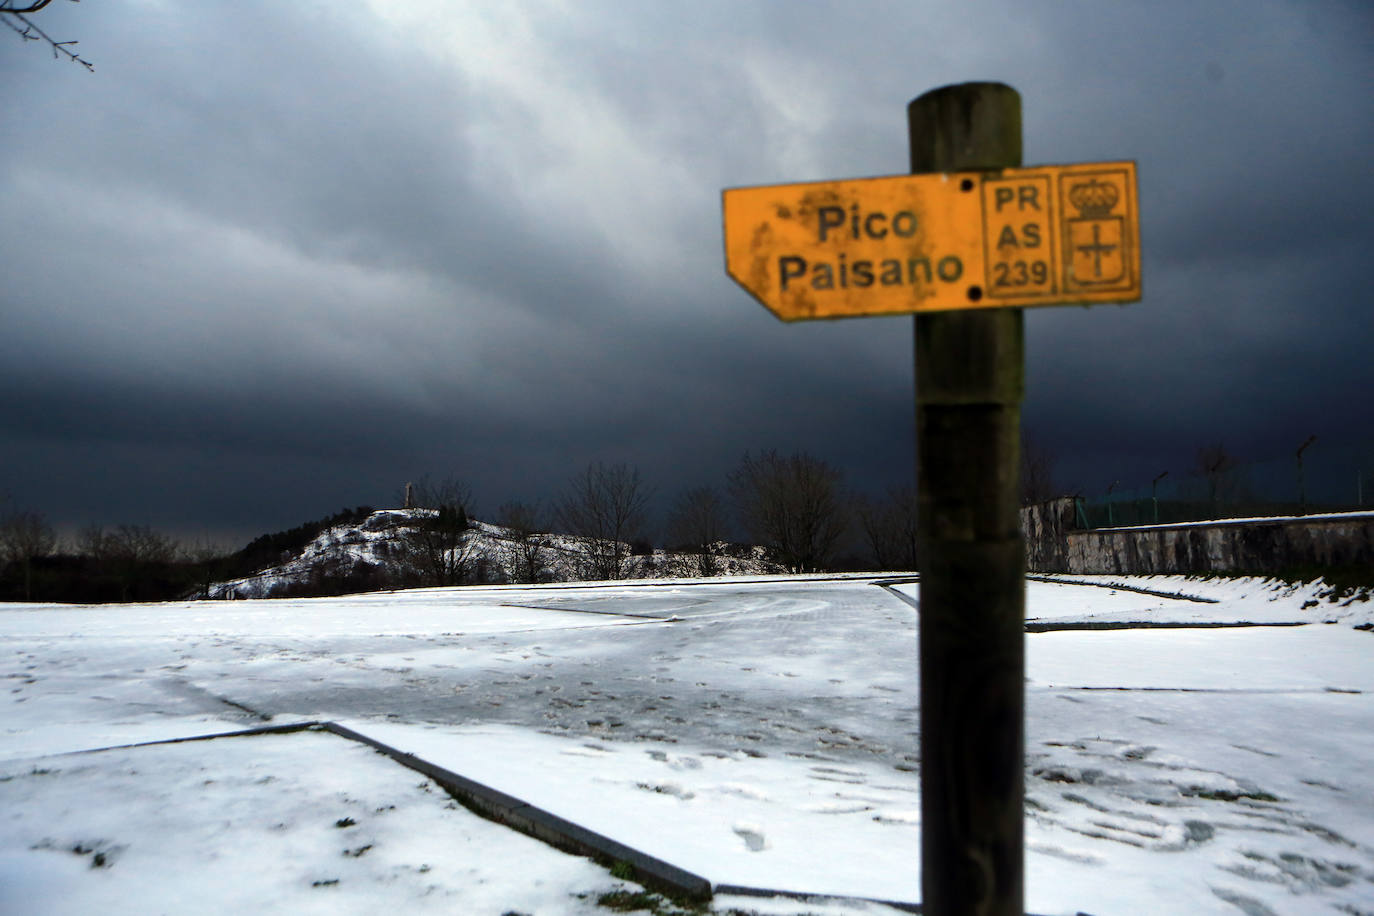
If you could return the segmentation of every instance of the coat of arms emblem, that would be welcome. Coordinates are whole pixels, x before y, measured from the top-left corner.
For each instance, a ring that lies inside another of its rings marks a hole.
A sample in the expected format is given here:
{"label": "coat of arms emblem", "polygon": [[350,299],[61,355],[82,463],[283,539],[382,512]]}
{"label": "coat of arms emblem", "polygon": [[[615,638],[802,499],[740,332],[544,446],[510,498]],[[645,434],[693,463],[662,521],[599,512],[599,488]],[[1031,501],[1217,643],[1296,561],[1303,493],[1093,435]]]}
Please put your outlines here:
{"label": "coat of arms emblem", "polygon": [[1127,230],[1125,214],[1116,212],[1122,195],[1115,181],[1093,177],[1069,184],[1067,200],[1078,212],[1078,216],[1066,220],[1064,253],[1065,285],[1067,289],[1105,289],[1130,285]]}

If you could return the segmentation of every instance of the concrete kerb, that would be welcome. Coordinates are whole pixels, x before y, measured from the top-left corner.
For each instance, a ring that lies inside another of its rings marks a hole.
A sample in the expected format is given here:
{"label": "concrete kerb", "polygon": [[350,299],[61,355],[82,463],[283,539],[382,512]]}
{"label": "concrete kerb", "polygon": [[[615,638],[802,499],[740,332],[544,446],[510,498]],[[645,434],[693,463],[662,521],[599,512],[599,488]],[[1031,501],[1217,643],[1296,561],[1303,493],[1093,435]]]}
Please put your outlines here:
{"label": "concrete kerb", "polygon": [[1206,629],[1272,627],[1295,627],[1309,625],[1312,621],[1108,621],[1089,621],[1071,622],[1045,621],[1026,622],[1025,631],[1029,633],[1147,629]]}
{"label": "concrete kerb", "polygon": [[813,894],[784,890],[758,888],[727,884],[714,885],[714,894],[762,898],[781,898],[795,900],[803,903],[810,902],[855,902],[865,904],[877,904],[902,912],[918,914],[923,913],[922,904],[885,900],[875,898],[841,897]]}
{"label": "concrete kerb", "polygon": [[1076,585],[1109,589],[1116,591],[1124,591],[1158,597],[1210,604],[1220,603],[1220,599],[1175,592],[1168,592],[1141,587],[1111,582],[1093,582],[1059,576],[1028,573],[1025,578],[1029,581],[1036,581],[1046,583]]}
{"label": "concrete kerb", "polygon": [[587,857],[609,868],[623,862],[633,868],[635,881],[679,899],[707,901],[717,894],[794,899],[802,902],[850,900],[883,905],[903,912],[921,913],[921,904],[867,898],[847,897],[727,884],[713,885],[708,879],[623,844],[500,791],[333,722],[314,720],[85,749],[50,756],[63,756],[223,739],[314,731],[322,731],[367,746],[406,767],[431,778],[471,812],[567,852]]}
{"label": "concrete kerb", "polygon": [[214,740],[225,738],[246,737],[273,734],[285,734],[321,728],[322,722],[311,720],[270,726],[262,726],[228,732],[213,733],[97,747],[40,756],[60,757],[146,747]]}
{"label": "concrete kerb", "polygon": [[[1306,625],[1314,621],[1267,621],[1263,622],[1241,621],[1140,621],[1027,621],[1024,626],[1027,633],[1077,631],[1144,629],[1202,629],[1256,627],[1293,627]],[[1091,582],[1048,576],[1027,574],[1026,580],[1031,581],[1102,588],[1139,593],[1157,597],[1212,604],[1219,603],[1219,599],[1168,592],[1112,583]],[[894,586],[919,583],[919,577],[876,579],[871,583],[883,589],[919,612],[919,600],[897,590]]]}
{"label": "concrete kerb", "polygon": [[401,764],[433,779],[469,810],[562,850],[591,858],[608,866],[623,862],[631,866],[637,880],[649,886],[666,890],[676,896],[698,899],[710,899],[712,884],[705,878],[622,844],[499,791],[335,723],[325,721],[319,728],[345,738],[365,744]]}

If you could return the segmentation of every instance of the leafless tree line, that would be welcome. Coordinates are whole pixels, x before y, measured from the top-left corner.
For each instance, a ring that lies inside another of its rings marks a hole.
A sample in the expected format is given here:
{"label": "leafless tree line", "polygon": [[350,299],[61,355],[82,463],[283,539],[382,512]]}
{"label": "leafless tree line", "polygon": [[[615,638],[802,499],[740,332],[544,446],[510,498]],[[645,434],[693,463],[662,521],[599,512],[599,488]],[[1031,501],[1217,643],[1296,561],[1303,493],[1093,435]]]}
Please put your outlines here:
{"label": "leafless tree line", "polygon": [[[161,599],[186,593],[194,584],[203,594],[218,575],[229,552],[206,538],[185,544],[146,525],[121,524],[112,528],[89,524],[67,539],[60,538],[42,514],[32,510],[13,510],[0,514],[0,573],[18,580],[7,589],[9,596],[34,600],[36,571],[47,562],[63,560],[56,571],[46,571],[45,581],[57,576],[68,579],[98,580],[99,597],[103,600]],[[88,594],[66,588],[59,590],[63,600],[81,600]]]}
{"label": "leafless tree line", "polygon": [[[534,583],[572,576],[584,580],[617,580],[639,575],[654,563],[649,512],[655,493],[637,467],[624,463],[593,462],[570,477],[561,494],[549,505],[513,500],[501,504],[493,519],[495,528],[479,533],[470,487],[453,476],[437,484],[425,479],[409,485],[398,497],[417,516],[397,540],[397,553],[389,558],[408,585],[455,585],[495,581]],[[700,486],[683,489],[670,504],[662,531],[676,568],[689,575],[712,576],[729,569],[731,559],[746,556],[758,545],[775,568],[809,572],[831,569],[843,549],[851,551],[845,563],[908,571],[917,568],[915,496],[911,487],[894,488],[879,499],[846,492],[841,470],[807,453],[767,451],[745,454],[722,488]],[[493,558],[481,544],[491,545],[493,538],[501,542],[500,554]],[[857,560],[854,541],[861,540],[870,559]]]}
{"label": "leafless tree line", "polygon": [[[495,581],[533,583],[571,575],[584,580],[623,580],[664,559],[655,560],[648,512],[655,493],[631,464],[594,462],[570,478],[561,495],[548,506],[511,500],[498,507],[493,527],[479,532],[471,489],[458,478],[412,483],[398,499],[411,508],[386,543],[385,569],[325,571],[322,575],[347,578],[355,588],[462,585]],[[671,568],[688,575],[717,576],[759,548],[775,568],[803,572],[824,571],[838,563],[904,571],[916,568],[915,497],[911,488],[896,488],[879,499],[847,492],[840,469],[804,452],[747,452],[722,487],[685,487],[669,505],[661,538],[672,553]],[[232,553],[206,540],[185,544],[146,525],[86,526],[63,543],[40,513],[25,509],[0,515],[0,595],[28,600],[35,596],[35,565],[95,581],[100,600],[144,600],[209,594],[212,585],[288,559],[325,520],[256,540],[257,549]],[[488,549],[494,538],[502,543],[496,556]]]}
{"label": "leafless tree line", "polygon": [[[830,569],[856,522],[873,558],[884,568],[915,569],[915,498],[909,487],[893,490],[880,500],[856,496],[845,491],[841,470],[803,451],[789,454],[768,450],[744,455],[721,489],[702,485],[683,489],[669,507],[665,528],[668,546],[689,558],[688,572],[701,576],[719,575],[733,549],[731,532],[741,533],[748,544],[761,546],[774,564],[796,572]],[[593,464],[577,476],[557,508],[556,519],[564,529],[600,546],[593,553],[591,572],[598,578],[621,578],[636,541],[644,545],[645,513],[651,494],[635,469],[625,465]]]}

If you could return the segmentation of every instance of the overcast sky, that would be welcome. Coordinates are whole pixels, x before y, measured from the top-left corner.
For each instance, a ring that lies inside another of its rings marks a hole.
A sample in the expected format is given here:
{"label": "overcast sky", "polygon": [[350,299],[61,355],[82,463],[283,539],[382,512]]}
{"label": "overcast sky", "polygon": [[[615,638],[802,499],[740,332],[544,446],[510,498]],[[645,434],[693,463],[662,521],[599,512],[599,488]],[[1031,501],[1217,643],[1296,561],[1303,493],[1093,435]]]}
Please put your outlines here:
{"label": "overcast sky", "polygon": [[549,499],[588,461],[632,462],[667,502],[685,485],[722,484],[745,450],[805,450],[842,468],[851,487],[876,493],[912,478],[912,323],[909,316],[783,325],[725,276],[719,194],[724,187],[903,173],[907,167],[905,104],[941,84],[995,79],[1022,94],[1026,164],[1132,159],[1138,163],[1146,296],[1137,305],[1028,310],[1025,427],[1055,455],[1061,484],[1085,492],[1144,486],[1162,469],[1185,474],[1202,445],[1219,441],[1242,459],[1287,459],[1313,433],[1312,457],[1363,448],[1374,466],[1374,101],[1374,8],[1366,2],[701,2],[326,2],[59,0],[32,18],[57,40],[78,39],[92,74],[0,29],[0,504],[43,511],[58,527],[128,523],[242,539],[359,504],[390,505],[407,480],[455,475],[471,483],[480,518],[508,499]]}

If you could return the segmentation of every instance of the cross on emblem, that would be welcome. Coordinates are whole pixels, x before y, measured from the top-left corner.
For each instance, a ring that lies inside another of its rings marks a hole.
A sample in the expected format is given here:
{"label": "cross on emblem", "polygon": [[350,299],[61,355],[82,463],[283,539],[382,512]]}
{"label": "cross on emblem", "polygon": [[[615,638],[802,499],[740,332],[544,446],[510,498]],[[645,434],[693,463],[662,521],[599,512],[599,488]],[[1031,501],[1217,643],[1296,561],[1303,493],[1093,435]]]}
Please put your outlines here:
{"label": "cross on emblem", "polygon": [[1065,182],[1065,203],[1077,210],[1078,216],[1065,220],[1065,288],[1089,290],[1131,286],[1130,266],[1127,256],[1128,237],[1124,212],[1119,212],[1118,207],[1126,196],[1125,173],[1114,170],[1101,170],[1096,174]]}
{"label": "cross on emblem", "polygon": [[1079,251],[1093,258],[1094,262],[1094,277],[1100,279],[1102,275],[1102,257],[1113,253],[1120,246],[1113,244],[1106,244],[1101,241],[1101,225],[1095,221],[1092,226],[1092,243],[1077,246]]}

